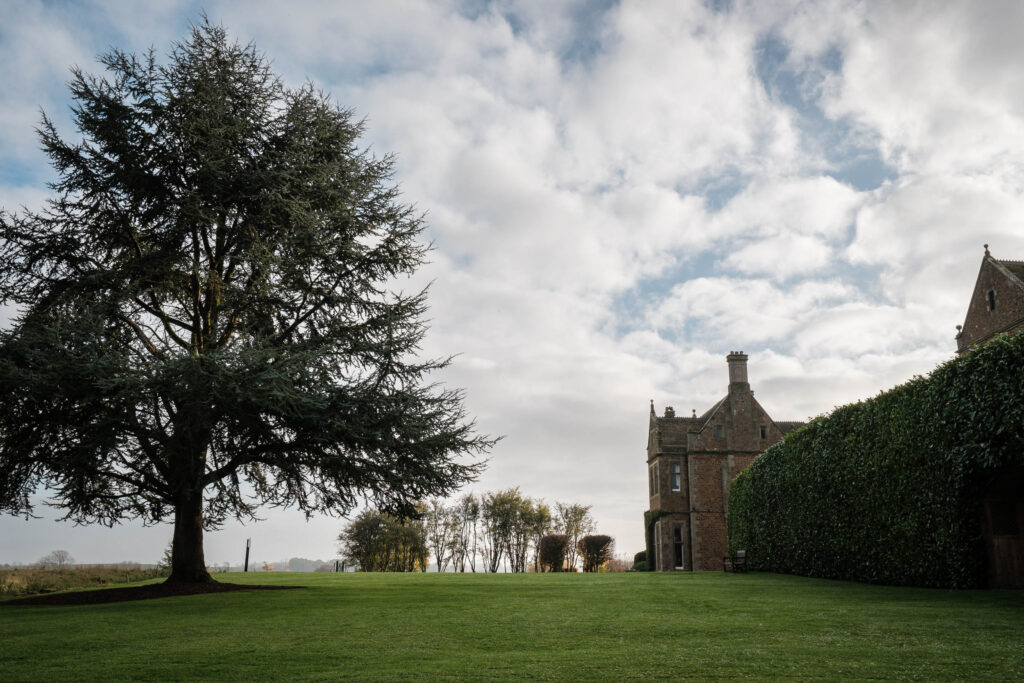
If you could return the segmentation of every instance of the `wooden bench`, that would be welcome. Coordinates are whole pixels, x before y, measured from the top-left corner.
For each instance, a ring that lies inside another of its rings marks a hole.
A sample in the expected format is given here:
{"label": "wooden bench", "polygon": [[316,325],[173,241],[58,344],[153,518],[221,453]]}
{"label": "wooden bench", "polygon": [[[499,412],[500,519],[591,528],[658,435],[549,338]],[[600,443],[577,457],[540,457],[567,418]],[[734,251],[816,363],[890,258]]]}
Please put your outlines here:
{"label": "wooden bench", "polygon": [[738,550],[731,556],[727,556],[723,558],[723,571],[729,572],[742,573],[747,571],[746,556],[746,550]]}

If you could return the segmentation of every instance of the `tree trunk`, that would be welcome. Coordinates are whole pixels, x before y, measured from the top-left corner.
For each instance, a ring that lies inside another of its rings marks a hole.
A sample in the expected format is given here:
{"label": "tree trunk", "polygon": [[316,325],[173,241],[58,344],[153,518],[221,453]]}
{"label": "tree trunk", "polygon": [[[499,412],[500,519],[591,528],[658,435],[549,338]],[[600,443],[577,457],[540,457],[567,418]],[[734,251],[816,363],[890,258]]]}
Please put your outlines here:
{"label": "tree trunk", "polygon": [[188,498],[180,501],[176,504],[174,532],[172,546],[172,571],[167,583],[210,583],[215,582],[206,569],[203,546],[203,524],[202,495],[201,491]]}

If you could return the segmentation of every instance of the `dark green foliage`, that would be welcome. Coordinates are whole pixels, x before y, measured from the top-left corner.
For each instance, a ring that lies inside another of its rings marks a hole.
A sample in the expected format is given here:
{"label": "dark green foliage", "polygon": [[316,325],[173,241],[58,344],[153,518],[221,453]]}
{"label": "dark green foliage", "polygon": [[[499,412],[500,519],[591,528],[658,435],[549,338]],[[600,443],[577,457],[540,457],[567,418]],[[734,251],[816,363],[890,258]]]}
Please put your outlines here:
{"label": "dark green foliage", "polygon": [[644,515],[645,531],[645,541],[646,545],[645,556],[647,559],[646,570],[650,571],[654,571],[655,567],[654,556],[654,526],[659,519],[667,513],[657,510],[645,511]]}
{"label": "dark green foliage", "polygon": [[588,535],[581,538],[577,544],[577,549],[583,561],[583,572],[595,572],[611,558],[614,545],[614,539],[606,535]]}
{"label": "dark green foliage", "polygon": [[230,43],[223,29],[203,23],[160,66],[152,53],[139,57],[116,51],[103,57],[106,79],[74,70],[70,85],[79,142],[64,142],[48,118],[41,125],[42,144],[58,174],[54,197],[42,213],[0,214],[0,300],[19,305],[14,327],[0,336],[0,512],[28,513],[31,493],[45,486],[73,521],[112,524],[126,518],[175,522],[172,581],[207,581],[201,533],[230,517],[253,518],[260,505],[295,506],[304,512],[348,513],[364,495],[380,508],[410,514],[416,501],[453,492],[476,476],[480,466],[462,457],[486,450],[492,442],[473,433],[458,392],[433,385],[428,375],[448,360],[417,360],[427,293],[393,291],[425,260],[422,220],[391,185],[392,162],[358,149],[362,125],[313,87],[287,89],[253,48]]}
{"label": "dark green foliage", "polygon": [[543,571],[550,572],[559,572],[563,571],[570,539],[568,535],[564,534],[549,534],[544,536],[540,540],[539,550],[540,564]]}
{"label": "dark green foliage", "polygon": [[633,567],[630,571],[647,571],[647,550],[641,550],[640,552],[633,555]]}
{"label": "dark green foliage", "polygon": [[646,550],[635,553],[633,565],[630,571],[648,571],[648,563],[647,559],[648,555]]}
{"label": "dark green foliage", "polygon": [[734,480],[730,490],[728,521],[731,549],[747,549],[750,568],[879,583],[943,587],[968,587],[984,585],[984,551],[982,546],[978,498],[1001,468],[1024,464],[1024,332],[1011,337],[1001,336],[971,353],[941,365],[927,377],[918,377],[875,398],[839,408],[830,415],[816,419],[769,450]]}
{"label": "dark green foliage", "polygon": [[357,564],[360,571],[398,572],[426,571],[429,561],[426,526],[421,520],[409,518],[405,519],[375,510],[364,510],[346,527],[339,537],[342,544],[341,551],[346,561]]}

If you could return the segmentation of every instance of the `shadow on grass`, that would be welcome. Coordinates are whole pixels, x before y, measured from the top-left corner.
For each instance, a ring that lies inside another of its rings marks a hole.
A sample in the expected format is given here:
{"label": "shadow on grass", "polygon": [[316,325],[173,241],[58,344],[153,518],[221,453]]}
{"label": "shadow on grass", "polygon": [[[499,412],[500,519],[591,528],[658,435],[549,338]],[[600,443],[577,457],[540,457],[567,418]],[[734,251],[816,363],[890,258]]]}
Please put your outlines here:
{"label": "shadow on grass", "polygon": [[41,605],[78,605],[112,603],[188,595],[257,590],[288,590],[303,587],[299,586],[252,585],[215,582],[191,584],[165,582],[135,586],[66,592],[32,596],[0,602],[0,606]]}

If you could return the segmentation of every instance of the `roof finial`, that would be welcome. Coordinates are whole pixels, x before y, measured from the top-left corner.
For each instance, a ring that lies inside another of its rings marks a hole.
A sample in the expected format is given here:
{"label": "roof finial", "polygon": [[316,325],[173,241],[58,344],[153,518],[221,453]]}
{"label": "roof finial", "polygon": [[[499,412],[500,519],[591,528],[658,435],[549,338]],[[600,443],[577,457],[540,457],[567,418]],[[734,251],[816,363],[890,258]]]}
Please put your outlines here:
{"label": "roof finial", "polygon": [[988,244],[984,244],[985,255],[986,257],[990,256],[989,247],[989,245]]}
{"label": "roof finial", "polygon": [[650,411],[651,415],[656,415],[655,411],[653,399],[651,399],[650,402]]}
{"label": "roof finial", "polygon": [[696,410],[694,409],[692,409],[692,417],[695,418],[697,417]]}

